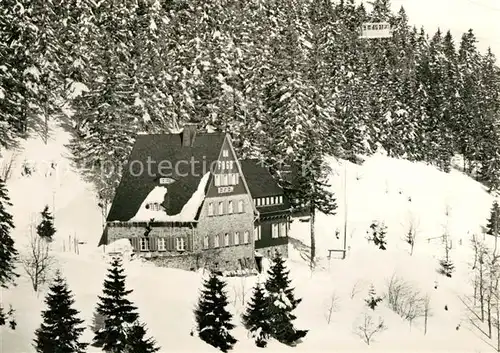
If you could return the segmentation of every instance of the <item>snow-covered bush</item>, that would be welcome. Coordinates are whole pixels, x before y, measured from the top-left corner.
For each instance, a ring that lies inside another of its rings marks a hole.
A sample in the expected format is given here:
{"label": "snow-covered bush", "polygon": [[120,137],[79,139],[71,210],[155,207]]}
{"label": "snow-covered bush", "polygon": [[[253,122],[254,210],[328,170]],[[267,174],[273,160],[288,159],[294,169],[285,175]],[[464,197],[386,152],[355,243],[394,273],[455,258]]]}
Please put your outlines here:
{"label": "snow-covered bush", "polygon": [[364,313],[355,323],[354,333],[358,336],[368,345],[373,341],[374,336],[386,330],[387,328],[385,325],[384,321],[380,316],[377,324],[374,320],[370,314]]}

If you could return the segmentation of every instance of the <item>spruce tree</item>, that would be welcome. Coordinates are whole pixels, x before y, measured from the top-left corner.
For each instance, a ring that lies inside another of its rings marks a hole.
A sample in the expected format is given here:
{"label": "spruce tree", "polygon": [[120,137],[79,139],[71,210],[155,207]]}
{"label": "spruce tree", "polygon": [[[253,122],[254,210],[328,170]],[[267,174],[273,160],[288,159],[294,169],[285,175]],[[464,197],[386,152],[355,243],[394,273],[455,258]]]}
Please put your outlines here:
{"label": "spruce tree", "polygon": [[54,227],[53,221],[53,217],[49,210],[48,206],[45,206],[44,210],[41,213],[42,219],[41,223],[37,226],[37,234],[42,238],[49,242],[51,242],[56,231]]}
{"label": "spruce tree", "polygon": [[228,304],[227,296],[224,289],[226,284],[213,273],[211,273],[208,279],[204,280],[204,288],[201,293],[197,307],[194,312],[197,325],[197,330],[200,338],[207,343],[219,349],[223,352],[230,350],[237,341],[229,332],[235,327],[231,322],[232,314],[225,308]]}
{"label": "spruce tree", "polygon": [[500,227],[500,207],[497,201],[495,200],[492,205],[492,206],[489,219],[486,227],[487,231],[486,233],[489,235],[495,236],[495,237],[499,235]]}
{"label": "spruce tree", "polygon": [[78,341],[85,328],[80,325],[84,322],[76,316],[80,313],[73,308],[74,300],[71,292],[68,288],[66,281],[62,277],[59,270],[53,283],[49,288],[49,292],[46,297],[45,301],[48,307],[42,314],[43,321],[39,329],[35,331],[34,347],[38,353],[84,353],[87,344]]}
{"label": "spruce tree", "polygon": [[125,290],[125,277],[121,262],[118,258],[114,258],[108,271],[107,279],[104,282],[103,296],[99,296],[99,301],[96,312],[104,317],[104,327],[96,332],[93,341],[93,346],[102,348],[105,352],[112,353],[122,353],[127,343],[127,329],[138,319],[137,308],[126,298],[133,290]]}
{"label": "spruce tree", "polygon": [[[10,235],[11,231],[14,227],[12,216],[7,210],[6,208],[11,205],[4,182],[0,177],[0,288],[8,288],[15,280],[19,275],[15,271],[15,263],[18,257],[18,253],[14,246],[14,241]],[[14,309],[10,308],[7,312],[0,304],[0,326],[5,325],[8,321],[11,328],[14,329],[16,324],[13,318]]]}
{"label": "spruce tree", "polygon": [[380,302],[382,301],[382,298],[376,295],[375,289],[373,285],[373,283],[370,287],[368,295],[368,298],[364,300],[366,304],[370,309],[375,310],[375,309],[379,303]]}
{"label": "spruce tree", "polygon": [[146,330],[143,324],[137,323],[127,329],[127,341],[124,353],[153,353],[158,352],[160,348],[156,346],[156,342],[151,338],[146,338]]}
{"label": "spruce tree", "polygon": [[11,284],[13,284],[14,280],[19,276],[15,271],[15,263],[18,257],[18,253],[14,246],[14,241],[10,235],[10,233],[14,227],[12,215],[7,211],[7,207],[12,206],[4,183],[2,179],[0,179],[0,288],[6,288]]}
{"label": "spruce tree", "polygon": [[253,289],[253,293],[245,313],[242,316],[242,321],[244,325],[250,332],[255,341],[256,345],[261,348],[265,348],[267,345],[267,340],[272,332],[271,319],[268,308],[268,301],[266,297],[265,292],[261,284],[257,283]]}
{"label": "spruce tree", "polygon": [[375,221],[369,226],[372,230],[372,235],[371,240],[375,243],[373,244],[377,246],[382,250],[386,250],[386,244],[385,236],[387,232],[387,228],[383,223],[381,224]]}
{"label": "spruce tree", "polygon": [[290,287],[291,281],[289,278],[289,270],[286,269],[284,259],[277,252],[272,265],[268,272],[268,277],[265,283],[265,288],[268,294],[268,314],[271,319],[270,322],[272,329],[272,337],[284,344],[293,345],[307,334],[307,331],[294,329],[293,321],[297,318],[291,313],[303,299],[296,299],[294,295],[294,289]]}

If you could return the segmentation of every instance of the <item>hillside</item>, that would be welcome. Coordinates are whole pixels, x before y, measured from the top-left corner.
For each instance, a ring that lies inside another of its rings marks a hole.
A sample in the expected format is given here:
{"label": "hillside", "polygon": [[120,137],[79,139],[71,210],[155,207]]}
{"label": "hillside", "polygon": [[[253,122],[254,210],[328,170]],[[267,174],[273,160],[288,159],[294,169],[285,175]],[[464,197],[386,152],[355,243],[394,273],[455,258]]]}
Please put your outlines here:
{"label": "hillside", "polygon": [[[480,234],[480,227],[486,223],[492,200],[481,185],[455,170],[447,175],[431,166],[376,155],[366,158],[361,167],[342,160],[330,159],[332,189],[337,195],[338,211],[336,216],[319,216],[316,225],[318,245],[319,267],[312,273],[298,250],[293,251],[288,262],[298,297],[304,298],[297,310],[297,326],[311,330],[305,340],[292,350],[302,352],[333,350],[340,352],[364,351],[368,347],[353,331],[357,321],[366,309],[364,302],[370,284],[374,284],[377,293],[383,295],[387,281],[394,273],[411,282],[425,294],[429,294],[432,313],[425,336],[421,317],[410,325],[381,303],[373,313],[374,318],[383,317],[387,330],[374,338],[371,349],[378,351],[449,351],[460,352],[488,351],[492,349],[469,324],[468,313],[460,298],[471,294],[470,267],[472,256],[470,241],[472,233]],[[13,204],[16,228],[13,236],[21,253],[25,253],[31,221],[46,203],[55,209],[56,240],[52,252],[75,295],[77,306],[86,325],[90,324],[97,297],[101,293],[107,258],[101,249],[96,247],[100,235],[102,216],[91,187],[80,179],[79,172],[71,168],[65,146],[70,136],[55,128],[56,133],[48,146],[36,139],[27,140],[15,157],[11,176],[7,183]],[[135,291],[129,296],[139,308],[140,316],[164,351],[208,352],[216,351],[189,333],[193,326],[193,307],[197,299],[203,274],[156,267],[136,260],[125,262],[128,286]],[[24,272],[21,268],[17,287],[2,292],[2,302],[16,307],[17,330],[0,327],[0,351],[5,353],[32,352],[33,331],[39,326],[44,290],[36,297]],[[231,278],[227,287],[233,314],[241,313],[243,299],[247,300],[256,276],[245,279]],[[438,261],[443,255],[443,247],[438,239],[426,240],[441,236],[447,223],[452,243],[451,257],[457,268],[451,279],[437,273]],[[335,230],[344,226],[344,185],[347,185],[347,241],[350,248],[346,260],[327,259],[327,250],[341,247],[335,236]],[[373,220],[383,221],[387,226],[387,251],[380,250],[366,240],[366,233]],[[297,220],[292,224],[292,235],[303,252],[307,252],[308,236],[308,223]],[[235,317],[237,343],[234,352],[258,351]],[[409,248],[403,239],[412,220],[418,231],[413,257],[409,255]],[[38,168],[30,177],[21,176],[25,159]],[[44,164],[55,161],[60,171],[46,176]],[[291,349],[273,342],[267,350],[272,352]],[[76,237],[80,243],[78,255],[68,244]],[[326,316],[334,296],[335,307],[328,325]],[[88,329],[83,338],[88,341],[92,336]],[[9,159],[9,153],[2,153],[3,162]],[[87,352],[98,353],[97,349],[89,348]]]}

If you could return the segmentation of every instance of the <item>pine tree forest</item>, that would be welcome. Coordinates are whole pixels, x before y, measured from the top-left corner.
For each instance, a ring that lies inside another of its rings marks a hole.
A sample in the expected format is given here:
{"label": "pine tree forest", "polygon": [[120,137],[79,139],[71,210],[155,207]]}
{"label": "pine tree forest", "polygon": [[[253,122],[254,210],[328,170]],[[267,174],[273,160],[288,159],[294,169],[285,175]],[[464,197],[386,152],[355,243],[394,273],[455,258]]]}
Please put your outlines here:
{"label": "pine tree forest", "polygon": [[[389,0],[375,0],[372,5],[359,5],[353,0],[248,0],[103,0],[4,0],[0,12],[0,144],[7,145],[33,132],[46,136],[48,119],[59,119],[73,132],[72,147],[75,161],[86,168],[88,176],[97,186],[103,199],[110,199],[119,180],[120,170],[114,167],[113,173],[97,173],[102,168],[126,161],[137,132],[163,132],[193,120],[204,126],[210,125],[231,135],[241,156],[252,156],[266,161],[278,175],[284,165],[292,165],[302,158],[318,161],[318,169],[324,156],[331,155],[355,161],[358,154],[371,154],[382,147],[390,156],[431,163],[446,171],[450,171],[453,155],[461,154],[463,170],[495,190],[500,187],[500,71],[491,51],[479,52],[473,28],[456,39],[444,28],[433,34],[411,26],[403,8],[397,13],[391,11]],[[392,38],[369,40],[359,38],[360,24],[388,20],[393,30]]]}

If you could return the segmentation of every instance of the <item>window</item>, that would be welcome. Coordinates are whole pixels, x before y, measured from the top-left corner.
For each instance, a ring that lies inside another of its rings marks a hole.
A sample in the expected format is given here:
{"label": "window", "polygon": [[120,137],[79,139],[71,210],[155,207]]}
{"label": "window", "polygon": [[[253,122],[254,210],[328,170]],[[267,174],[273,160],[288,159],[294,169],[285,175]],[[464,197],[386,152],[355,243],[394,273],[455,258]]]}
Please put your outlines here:
{"label": "window", "polygon": [[279,196],[278,200],[280,205],[281,204],[283,203],[283,196]]}
{"label": "window", "polygon": [[229,155],[228,150],[223,150],[223,157],[228,157]]}
{"label": "window", "polygon": [[249,233],[250,232],[246,231],[244,233],[244,238],[243,242],[244,244],[248,244],[249,242]]}
{"label": "window", "polygon": [[223,170],[225,165],[224,166],[224,162],[222,161],[218,161],[218,168],[219,170]]}
{"label": "window", "polygon": [[214,247],[216,248],[220,247],[220,239],[219,235],[215,235],[214,238]]}
{"label": "window", "polygon": [[176,240],[176,250],[179,251],[185,251],[185,239],[181,237],[177,237]]}
{"label": "window", "polygon": [[208,205],[208,216],[213,216],[214,214],[214,206],[212,202],[211,201]]}
{"label": "window", "polygon": [[261,226],[259,225],[254,227],[254,240],[256,241],[261,239]]}
{"label": "window", "polygon": [[210,236],[206,235],[204,237],[204,248],[207,249],[209,248],[209,237]]}
{"label": "window", "polygon": [[266,200],[266,205],[270,205],[271,203],[271,198],[267,197]]}
{"label": "window", "polygon": [[228,208],[227,212],[228,214],[232,214],[233,212],[233,202],[234,201],[230,200],[228,202]]}
{"label": "window", "polygon": [[244,211],[244,205],[243,200],[239,200],[238,203],[238,211],[239,213],[243,213]]}
{"label": "window", "polygon": [[281,224],[280,222],[280,237],[286,237],[287,235],[287,224],[286,222],[282,222]]}
{"label": "window", "polygon": [[220,186],[221,182],[220,174],[215,174],[214,177],[214,185],[216,186]]}
{"label": "window", "polygon": [[223,174],[222,177],[222,185],[226,186],[227,184],[228,186],[228,174]]}
{"label": "window", "polygon": [[166,243],[165,238],[158,238],[158,251],[165,251],[166,249]]}
{"label": "window", "polygon": [[148,251],[149,249],[149,238],[141,238],[140,243],[140,247],[141,251]]}
{"label": "window", "polygon": [[273,223],[275,224],[272,224],[272,238],[278,238],[279,236],[279,228],[277,223]]}
{"label": "window", "polygon": [[224,203],[222,200],[220,203],[219,201],[218,214],[220,215],[224,214]]}
{"label": "window", "polygon": [[256,205],[259,206],[261,205],[261,201],[260,203],[261,199],[259,198],[257,198],[256,201]]}
{"label": "window", "polygon": [[161,207],[159,203],[149,203],[146,205],[146,209],[148,209],[152,211],[160,211],[161,209]]}
{"label": "window", "polygon": [[230,234],[226,233],[224,235],[224,246],[229,246],[229,235]]}
{"label": "window", "polygon": [[227,162],[228,164],[228,169],[232,170],[233,168],[233,161],[229,161]]}
{"label": "window", "polygon": [[235,232],[234,235],[234,245],[239,245],[240,241],[240,234],[239,232]]}

